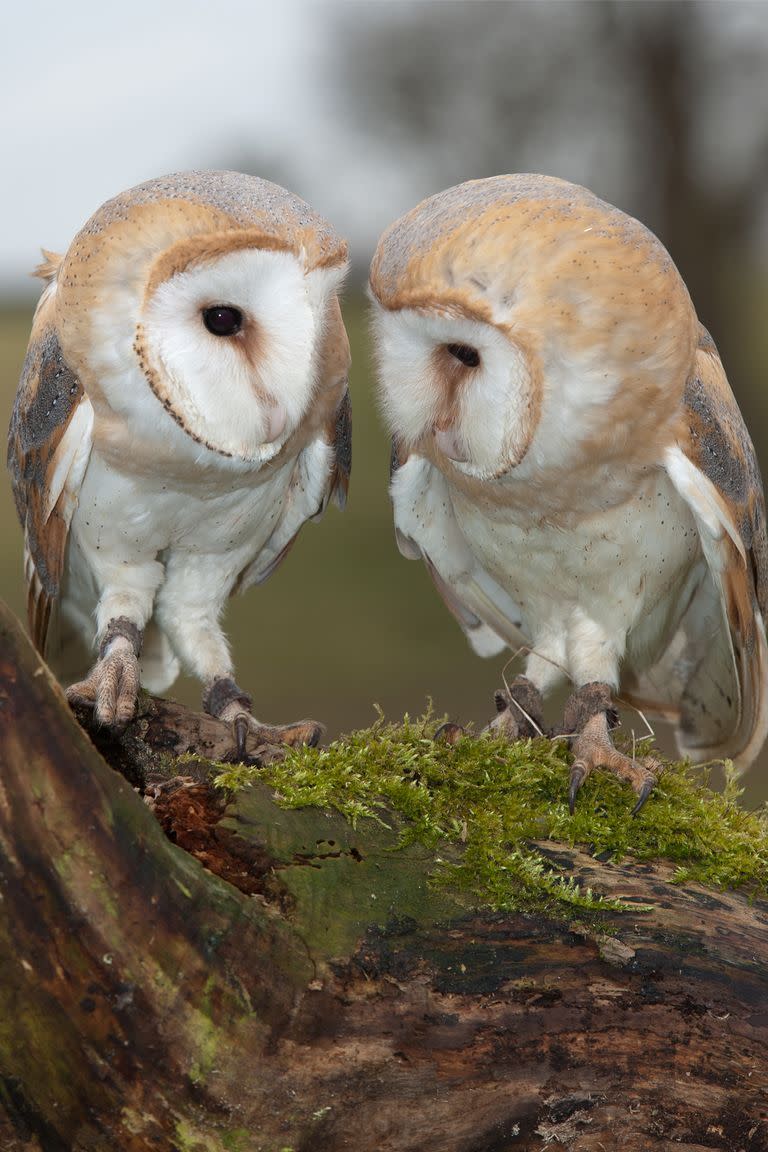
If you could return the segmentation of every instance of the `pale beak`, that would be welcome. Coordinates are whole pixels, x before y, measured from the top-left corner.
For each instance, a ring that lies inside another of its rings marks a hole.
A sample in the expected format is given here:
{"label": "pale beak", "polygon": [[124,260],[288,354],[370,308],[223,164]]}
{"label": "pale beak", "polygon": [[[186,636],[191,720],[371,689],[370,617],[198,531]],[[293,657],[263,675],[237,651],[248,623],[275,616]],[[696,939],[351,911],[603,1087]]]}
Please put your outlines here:
{"label": "pale beak", "polygon": [[266,417],[266,428],[265,433],[266,439],[266,443],[272,443],[280,437],[285,429],[287,421],[287,414],[285,409],[280,403],[274,403],[267,408]]}
{"label": "pale beak", "polygon": [[434,428],[434,438],[436,446],[441,453],[449,459],[458,463],[466,463],[468,459],[467,453],[461,444],[454,425],[445,426],[437,425]]}

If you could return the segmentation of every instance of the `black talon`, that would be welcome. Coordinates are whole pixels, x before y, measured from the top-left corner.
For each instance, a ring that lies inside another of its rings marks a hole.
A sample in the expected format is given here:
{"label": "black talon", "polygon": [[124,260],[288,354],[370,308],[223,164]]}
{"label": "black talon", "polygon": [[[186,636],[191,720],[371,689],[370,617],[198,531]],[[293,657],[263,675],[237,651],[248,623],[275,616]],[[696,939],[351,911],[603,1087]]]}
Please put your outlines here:
{"label": "black talon", "polygon": [[574,815],[576,798],[587,774],[582,766],[577,763],[572,766],[570,773],[568,799],[570,815]]}
{"label": "black talon", "polygon": [[241,763],[246,759],[246,741],[249,725],[247,716],[241,713],[234,719],[234,732],[236,743],[236,755]]}
{"label": "black talon", "polygon": [[503,690],[497,690],[494,694],[494,701],[498,713],[501,713],[509,707],[509,700],[506,694]]}
{"label": "black talon", "polygon": [[655,785],[655,779],[649,778],[644,781],[638,795],[638,799],[630,814],[634,817],[637,816],[651,793]]}

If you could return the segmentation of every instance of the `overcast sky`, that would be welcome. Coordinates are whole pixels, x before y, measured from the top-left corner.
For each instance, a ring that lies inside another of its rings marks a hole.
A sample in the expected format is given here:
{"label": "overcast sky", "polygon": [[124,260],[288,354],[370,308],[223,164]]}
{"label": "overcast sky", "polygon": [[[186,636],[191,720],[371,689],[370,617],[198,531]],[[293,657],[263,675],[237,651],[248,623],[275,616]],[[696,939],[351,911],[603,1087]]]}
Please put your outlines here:
{"label": "overcast sky", "polygon": [[96,4],[90,0],[5,5],[0,53],[0,90],[4,115],[4,178],[0,183],[3,227],[0,242],[0,290],[37,289],[25,276],[37,261],[40,245],[63,251],[79,227],[105,199],[147,178],[186,168],[258,165],[261,174],[291,184],[351,237],[367,231],[362,165],[332,123],[333,83],[326,7],[312,0],[230,0],[216,5],[198,0],[132,0],[126,5]]}
{"label": "overcast sky", "polygon": [[[427,0],[349,0],[333,5],[323,0],[143,0],[97,5],[94,0],[31,0],[4,6],[0,50],[4,143],[0,245],[0,293],[37,292],[39,285],[27,277],[43,246],[63,252],[81,225],[109,197],[148,178],[187,168],[236,167],[274,179],[306,198],[348,238],[358,267],[364,266],[382,228],[435,188],[429,147],[409,145],[407,128],[383,134],[379,117],[351,115],[339,78],[341,55],[353,43],[339,32],[369,18],[384,21],[413,19]],[[768,36],[768,1],[703,4],[691,32],[707,38],[702,82],[691,85],[699,106],[697,152],[708,179],[731,179],[754,161],[755,138],[763,139],[768,107],[768,86],[744,68],[723,65]],[[600,104],[574,126],[572,116],[539,123],[516,147],[505,170],[528,167],[586,182],[624,207],[655,174],[628,162],[633,122],[621,120],[621,84],[603,91],[597,79]],[[467,134],[496,131],[493,113],[457,75],[463,117],[449,143],[456,160],[454,181],[486,173],[464,169],[462,143]],[[571,0],[565,5],[540,2],[555,31],[567,26],[566,13],[577,32],[588,8]],[[506,39],[511,78],[515,76],[515,54],[531,52],[523,34],[519,45]],[[389,60],[374,54],[357,74],[364,84],[367,68],[387,71]],[[446,11],[430,2],[437,28],[445,26]],[[547,45],[535,41],[541,68],[548,69]],[[517,28],[520,12],[509,2],[505,17]],[[656,6],[630,5],[637,17]],[[619,109],[611,136],[610,109]]]}

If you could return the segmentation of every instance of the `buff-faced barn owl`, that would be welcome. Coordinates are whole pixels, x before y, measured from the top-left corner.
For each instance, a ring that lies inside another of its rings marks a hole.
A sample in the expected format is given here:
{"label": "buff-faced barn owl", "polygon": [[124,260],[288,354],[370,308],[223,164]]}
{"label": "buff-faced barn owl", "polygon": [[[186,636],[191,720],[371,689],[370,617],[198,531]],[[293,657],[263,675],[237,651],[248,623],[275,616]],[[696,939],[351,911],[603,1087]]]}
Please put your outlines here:
{"label": "buff-faced barn owl", "polygon": [[654,784],[656,761],[640,762],[615,750],[610,736],[615,695],[674,720],[680,750],[696,759],[730,757],[742,768],[755,759],[768,729],[768,674],[764,620],[768,603],[768,550],[762,485],[753,448],[712,339],[699,323],[686,288],[666,250],[645,227],[580,187],[540,175],[510,175],[464,183],[424,201],[390,227],[380,240],[370,269],[382,407],[394,437],[391,489],[399,548],[407,557],[423,557],[442,596],[479,654],[527,648],[526,671],[498,696],[493,730],[514,739],[542,728],[542,696],[567,677],[574,687],[562,723],[574,753],[570,784],[571,809],[582,781],[600,766],[632,784],[640,807]]}
{"label": "buff-faced barn owl", "polygon": [[183,668],[203,682],[205,710],[232,724],[239,756],[250,732],[272,739],[315,740],[320,730],[312,721],[265,730],[252,715],[250,698],[238,687],[219,618],[229,594],[264,580],[282,560],[304,522],[321,514],[331,498],[344,502],[350,466],[349,348],[337,295],[347,264],[346,245],[324,220],[294,195],[267,181],[233,172],[189,172],[149,181],[110,200],[84,226],[63,258],[48,254],[38,273],[48,282],[37,309],[10,428],[8,458],[17,506],[24,530],[29,622],[34,642],[63,678],[81,677],[67,689],[70,701],[93,707],[97,723],[119,727],[133,716],[140,679],[151,691],[164,692]]}

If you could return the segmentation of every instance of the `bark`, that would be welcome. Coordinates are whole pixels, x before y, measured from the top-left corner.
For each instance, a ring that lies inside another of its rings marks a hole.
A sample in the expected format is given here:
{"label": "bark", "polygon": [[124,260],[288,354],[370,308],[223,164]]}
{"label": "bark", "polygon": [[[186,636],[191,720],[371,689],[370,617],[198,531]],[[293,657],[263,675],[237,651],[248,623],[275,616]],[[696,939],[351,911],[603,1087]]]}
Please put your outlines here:
{"label": "bark", "polygon": [[[339,818],[316,810],[281,811],[266,788],[251,788],[229,803],[203,779],[153,784],[147,800],[105,762],[70,713],[59,689],[8,613],[0,614],[0,1144],[11,1150],[228,1150],[497,1152],[563,1147],[580,1152],[661,1149],[768,1149],[767,979],[768,906],[734,894],[671,886],[664,867],[612,865],[555,844],[543,846],[585,884],[654,908],[614,917],[611,933],[595,933],[539,917],[466,911],[425,884],[430,858],[417,848],[393,853],[394,833],[371,822],[354,830]],[[143,772],[162,708],[149,702],[127,738],[143,745]],[[230,735],[178,711],[178,726],[202,743]]]}

